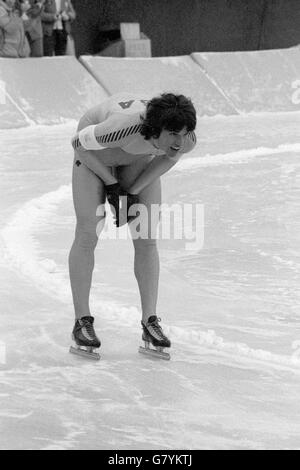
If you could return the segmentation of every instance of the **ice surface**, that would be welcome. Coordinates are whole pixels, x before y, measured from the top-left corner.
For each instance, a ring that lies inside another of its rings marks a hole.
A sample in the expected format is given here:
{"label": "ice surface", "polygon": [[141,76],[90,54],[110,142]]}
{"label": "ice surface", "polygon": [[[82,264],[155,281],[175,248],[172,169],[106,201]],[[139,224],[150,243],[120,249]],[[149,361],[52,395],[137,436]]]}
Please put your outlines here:
{"label": "ice surface", "polygon": [[[300,190],[299,171],[300,113],[226,115],[228,102],[218,95],[205,101],[209,113],[220,115],[198,121],[198,146],[163,178],[163,196],[166,203],[200,203],[205,207],[204,246],[197,251],[186,251],[184,240],[160,240],[161,276],[158,313],[172,342],[171,361],[158,361],[138,354],[141,339],[139,295],[133,273],[133,248],[130,240],[100,240],[97,250],[91,306],[96,319],[96,329],[102,342],[100,363],[89,362],[68,353],[73,322],[73,312],[67,265],[68,255],[74,235],[75,223],[70,184],[73,155],[69,142],[76,128],[77,113],[84,108],[88,84],[73,80],[73,92],[82,98],[78,103],[68,94],[67,124],[47,126],[33,125],[31,121],[42,123],[45,116],[45,106],[34,108],[27,75],[25,81],[26,93],[18,95],[21,112],[9,101],[0,109],[2,122],[27,127],[0,131],[0,291],[2,308],[0,322],[0,449],[284,449],[299,448],[300,420],[299,394],[300,390],[299,291]],[[172,70],[174,86],[191,91],[200,117],[202,113],[201,93],[196,86],[200,71],[185,79],[189,70],[197,65],[188,58],[162,58],[152,62],[141,60],[132,68],[133,60],[118,62],[131,73],[111,76],[113,87],[131,86],[138,70],[150,82],[157,71],[153,87],[159,86],[159,76],[166,85],[169,66]],[[116,62],[105,59],[106,68],[101,77],[104,81],[115,71]],[[60,122],[56,114],[48,122]]]}
{"label": "ice surface", "polygon": [[[44,128],[1,132],[1,252],[1,288],[2,308],[0,341],[6,345],[6,363],[0,365],[1,399],[1,448],[63,449],[218,448],[294,448],[298,446],[299,424],[299,386],[300,368],[297,330],[299,297],[299,257],[295,241],[299,233],[294,225],[299,217],[299,165],[297,142],[289,140],[291,128],[299,126],[300,117],[295,115],[278,142],[277,132],[270,131],[264,142],[262,125],[256,117],[231,123],[223,118],[222,133],[214,138],[209,132],[214,126],[211,121],[203,122],[202,131],[211,140],[184,159],[178,168],[164,179],[165,201],[202,200],[207,206],[207,224],[204,250],[190,256],[174,242],[161,241],[162,270],[159,308],[166,329],[173,341],[171,361],[162,363],[137,354],[141,334],[138,293],[132,271],[132,248],[129,240],[99,242],[92,300],[97,330],[103,343],[100,364],[89,363],[68,354],[73,313],[67,270],[67,258],[74,232],[74,220],[70,183],[72,152],[68,143],[74,129],[73,124]],[[245,174],[244,193],[239,194],[239,212],[228,222],[215,219],[225,204],[234,208],[241,183],[241,174]],[[259,225],[265,209],[260,200],[260,190],[268,193],[267,206],[272,232],[268,232],[268,225],[251,229],[250,218]],[[239,138],[245,131],[253,135],[252,148],[240,148]],[[265,127],[276,129],[286,119],[279,115],[269,120]],[[236,143],[229,141],[230,152],[222,143],[233,128],[236,133]],[[290,235],[283,240],[281,230],[290,227]],[[254,215],[248,201],[257,197]],[[241,238],[252,238],[241,250]],[[293,287],[293,297],[289,297],[288,284]],[[275,212],[280,202],[285,212]],[[242,278],[235,274],[243,269]]]}

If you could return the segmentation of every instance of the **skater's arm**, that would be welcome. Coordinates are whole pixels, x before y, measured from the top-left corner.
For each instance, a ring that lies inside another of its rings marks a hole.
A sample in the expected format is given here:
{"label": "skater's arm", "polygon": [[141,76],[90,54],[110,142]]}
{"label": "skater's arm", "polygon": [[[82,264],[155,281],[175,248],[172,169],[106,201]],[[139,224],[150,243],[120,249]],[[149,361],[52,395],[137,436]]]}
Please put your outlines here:
{"label": "skater's arm", "polygon": [[168,153],[164,155],[160,156],[156,156],[150,163],[144,171],[137,179],[128,191],[131,194],[139,194],[143,189],[169,170],[178,162],[182,155],[189,152],[194,149],[197,141],[196,136],[194,132],[189,132],[185,137],[179,151],[177,151],[170,149]]}
{"label": "skater's arm", "polygon": [[153,159],[146,168],[140,175],[130,188],[127,190],[131,194],[138,194],[146,187],[154,181],[172,168],[177,162],[181,156],[181,154],[179,154],[174,157],[169,157],[166,155],[162,155],[154,157]]}
{"label": "skater's arm", "polygon": [[111,160],[118,161],[124,160],[124,156],[128,159],[128,153],[121,149],[121,144],[127,137],[138,132],[139,125],[136,124],[136,117],[133,122],[129,121],[127,116],[123,117],[125,120],[124,128],[120,117],[113,115],[96,125],[90,125],[78,131],[72,140],[72,145],[77,154],[81,157],[82,162],[98,176],[104,181],[105,185],[117,184],[117,180],[112,176],[107,168],[103,163],[101,157],[107,161]]}
{"label": "skater's arm", "polygon": [[[132,194],[139,194],[143,189],[169,170],[175,165],[179,158],[178,156],[174,157],[168,157],[165,155],[161,156],[158,156],[153,159],[147,167],[130,188],[128,192]],[[118,156],[121,158],[123,154],[127,154],[123,150],[119,148],[113,149],[103,149],[96,154],[92,151],[77,152],[80,160],[85,165],[103,181],[105,185],[109,185],[118,183],[117,179],[113,176],[107,166],[102,163],[100,158],[99,153],[105,157],[108,153],[110,157],[113,151],[114,157]]]}
{"label": "skater's arm", "polygon": [[99,150],[106,148],[120,148],[124,147],[124,144],[139,132],[141,125],[137,119],[136,115],[129,116],[116,113],[108,117],[98,124],[89,125],[78,131],[72,140],[72,145],[74,149]]}

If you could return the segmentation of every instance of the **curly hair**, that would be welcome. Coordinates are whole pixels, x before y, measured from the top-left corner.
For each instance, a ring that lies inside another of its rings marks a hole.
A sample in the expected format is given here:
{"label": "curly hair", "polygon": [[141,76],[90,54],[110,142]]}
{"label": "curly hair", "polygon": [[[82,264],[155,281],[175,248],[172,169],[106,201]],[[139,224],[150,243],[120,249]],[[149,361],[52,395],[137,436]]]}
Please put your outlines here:
{"label": "curly hair", "polygon": [[188,133],[194,130],[196,126],[196,110],[191,100],[183,95],[176,95],[172,93],[164,93],[159,96],[152,99],[147,103],[145,116],[141,117],[142,121],[142,125],[140,133],[144,136],[145,140],[149,140],[151,137],[158,138],[163,130],[179,132],[186,126]]}

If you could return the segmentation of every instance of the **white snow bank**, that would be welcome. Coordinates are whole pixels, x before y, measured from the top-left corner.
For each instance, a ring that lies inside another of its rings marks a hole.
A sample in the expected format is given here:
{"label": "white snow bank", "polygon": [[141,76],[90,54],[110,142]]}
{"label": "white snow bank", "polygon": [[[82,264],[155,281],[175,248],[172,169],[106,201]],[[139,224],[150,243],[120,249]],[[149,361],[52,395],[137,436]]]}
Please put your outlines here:
{"label": "white snow bank", "polygon": [[290,153],[300,153],[300,143],[296,143],[292,144],[283,144],[274,148],[262,147],[254,148],[246,150],[241,150],[233,152],[216,154],[212,155],[208,154],[202,157],[194,157],[184,158],[175,165],[173,171],[186,171],[201,168],[199,167],[217,166],[223,164],[236,164],[243,163],[251,159],[279,154]]}

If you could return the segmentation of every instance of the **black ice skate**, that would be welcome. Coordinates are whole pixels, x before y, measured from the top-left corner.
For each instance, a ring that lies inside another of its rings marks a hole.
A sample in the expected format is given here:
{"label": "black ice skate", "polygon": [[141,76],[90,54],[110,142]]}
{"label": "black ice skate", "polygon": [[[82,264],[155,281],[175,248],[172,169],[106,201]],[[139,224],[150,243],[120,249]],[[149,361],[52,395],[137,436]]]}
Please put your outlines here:
{"label": "black ice skate", "polygon": [[[166,337],[159,323],[161,320],[157,318],[158,317],[154,315],[148,318],[147,324],[141,322],[143,330],[142,338],[145,344],[145,347],[140,346],[139,351],[140,353],[167,360],[170,360],[170,354],[163,352],[164,348],[170,348],[171,344],[170,340]],[[150,345],[152,345],[155,349],[151,348]]]}
{"label": "black ice skate", "polygon": [[77,355],[91,359],[100,360],[100,355],[93,350],[100,347],[101,343],[97,337],[93,325],[94,321],[94,317],[86,316],[76,321],[71,338],[75,341],[76,347],[70,346],[70,352]]}

